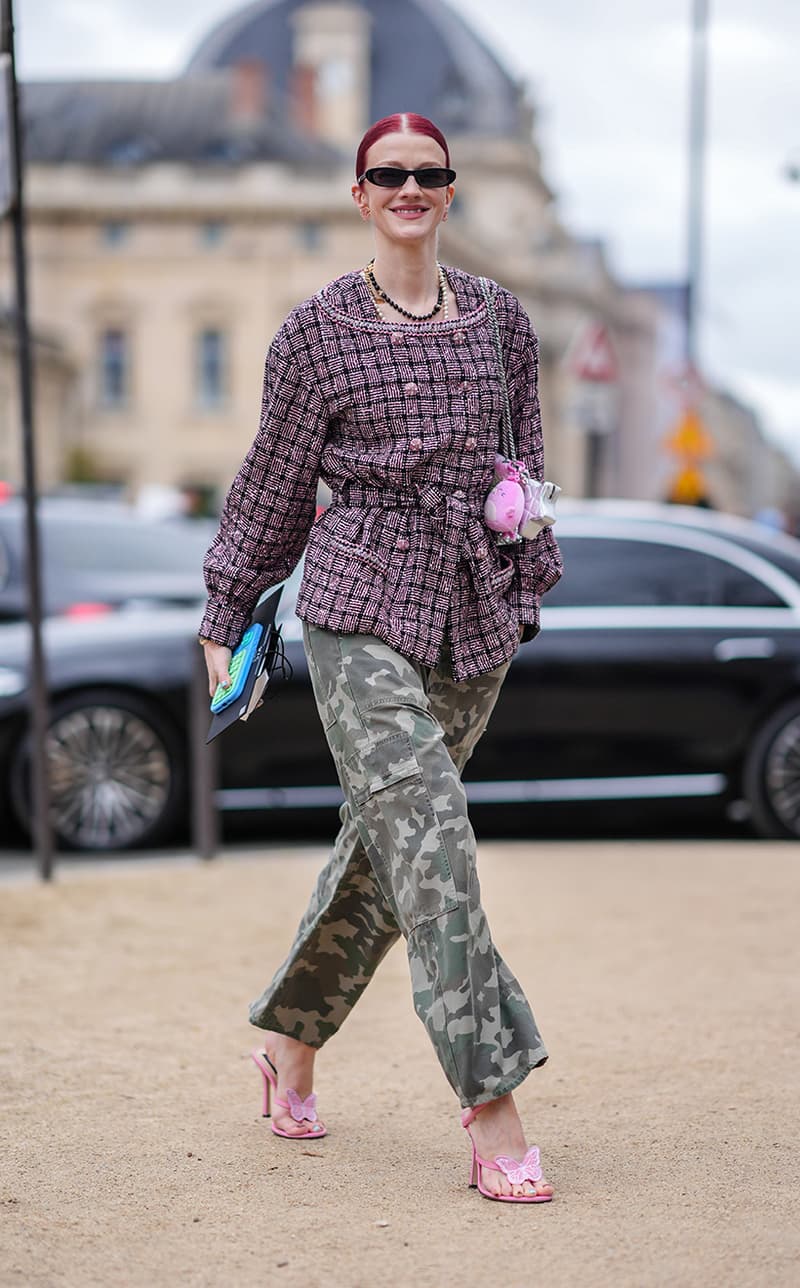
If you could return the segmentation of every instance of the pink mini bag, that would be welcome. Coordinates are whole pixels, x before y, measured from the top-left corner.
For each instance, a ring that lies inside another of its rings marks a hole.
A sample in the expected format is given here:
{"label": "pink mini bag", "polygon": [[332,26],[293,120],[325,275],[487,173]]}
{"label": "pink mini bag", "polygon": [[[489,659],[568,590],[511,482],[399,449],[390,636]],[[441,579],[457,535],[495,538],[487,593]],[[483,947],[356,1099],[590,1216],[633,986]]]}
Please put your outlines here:
{"label": "pink mini bag", "polygon": [[501,440],[502,453],[495,456],[495,482],[488,494],[484,506],[484,518],[487,525],[495,534],[498,544],[509,544],[536,537],[542,529],[556,522],[556,502],[561,490],[555,483],[533,479],[524,462],[517,458],[500,332],[487,278],[479,278],[493,330],[504,399]]}

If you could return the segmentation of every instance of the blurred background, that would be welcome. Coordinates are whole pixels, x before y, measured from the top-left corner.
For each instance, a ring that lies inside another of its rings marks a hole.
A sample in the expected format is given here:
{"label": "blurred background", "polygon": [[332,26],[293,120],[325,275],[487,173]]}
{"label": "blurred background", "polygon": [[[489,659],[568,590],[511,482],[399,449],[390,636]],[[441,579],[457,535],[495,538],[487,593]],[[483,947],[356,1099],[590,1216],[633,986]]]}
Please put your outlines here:
{"label": "blurred background", "polygon": [[[552,824],[631,834],[643,816],[658,832],[704,819],[737,835],[800,838],[800,542],[800,293],[796,288],[800,207],[800,9],[794,0],[605,0],[260,0],[244,5],[220,0],[25,0],[15,11],[22,105],[38,465],[47,671],[31,666],[28,538],[24,518],[11,229],[0,229],[0,839],[17,839],[51,815],[57,844],[86,852],[152,846],[186,836],[190,810],[212,799],[225,828],[332,830],[341,797],[313,704],[290,583],[281,608],[292,680],[269,688],[273,707],[228,731],[217,773],[203,751],[209,711],[196,633],[204,590],[201,565],[224,494],[257,429],[265,349],[288,311],[328,281],[368,260],[372,240],[350,201],[355,147],[369,123],[394,111],[419,111],[444,128],[459,177],[452,217],[442,229],[441,260],[500,281],[522,299],[540,335],[547,474],[564,488],[557,531],[567,570],[544,604],[542,636],[519,651],[490,728],[466,774],[478,825],[529,836]],[[34,784],[31,796],[29,709],[39,712]],[[52,805],[44,801],[45,730]]]}
{"label": "blurred background", "polygon": [[[654,5],[618,0],[599,9],[587,0],[498,0],[490,6],[469,0],[266,0],[241,6],[227,0],[136,0],[32,0],[17,9],[18,57],[23,96],[40,482],[46,491],[72,484],[107,484],[155,511],[175,505],[212,514],[255,431],[264,351],[287,310],[322,284],[367,259],[371,242],[351,206],[352,157],[368,123],[394,110],[416,110],[434,119],[447,133],[459,178],[453,216],[442,232],[441,259],[498,279],[521,297],[541,336],[548,471],[571,496],[618,496],[706,505],[796,531],[800,512],[800,385],[796,355],[800,307],[791,283],[800,210],[797,51],[800,15],[792,0],[720,0],[711,9],[703,273],[696,289],[697,341],[687,350],[687,147],[692,4],[687,0]],[[0,481],[18,487],[21,472],[12,339],[0,332]],[[10,298],[11,267],[7,231],[2,230],[0,288]]]}

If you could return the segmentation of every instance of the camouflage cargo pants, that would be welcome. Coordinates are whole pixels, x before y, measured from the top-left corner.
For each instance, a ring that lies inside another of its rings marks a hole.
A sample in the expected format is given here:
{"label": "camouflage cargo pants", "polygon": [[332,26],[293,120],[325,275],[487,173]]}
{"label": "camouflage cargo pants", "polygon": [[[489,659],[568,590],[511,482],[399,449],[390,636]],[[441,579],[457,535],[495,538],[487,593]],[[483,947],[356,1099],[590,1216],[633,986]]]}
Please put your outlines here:
{"label": "camouflage cargo pants", "polygon": [[339,1029],[385,954],[401,933],[406,937],[415,1010],[428,1031],[442,1067],[463,1106],[479,1104],[510,1091],[548,1057],[522,989],[494,947],[480,900],[474,839],[460,774],[489,720],[507,668],[457,684],[444,658],[436,669],[419,666],[369,635],[339,635],[306,624],[304,635],[314,693],[345,797],[340,830],[330,859],[322,871],[287,958],[249,1014],[252,1023],[319,1047]]}

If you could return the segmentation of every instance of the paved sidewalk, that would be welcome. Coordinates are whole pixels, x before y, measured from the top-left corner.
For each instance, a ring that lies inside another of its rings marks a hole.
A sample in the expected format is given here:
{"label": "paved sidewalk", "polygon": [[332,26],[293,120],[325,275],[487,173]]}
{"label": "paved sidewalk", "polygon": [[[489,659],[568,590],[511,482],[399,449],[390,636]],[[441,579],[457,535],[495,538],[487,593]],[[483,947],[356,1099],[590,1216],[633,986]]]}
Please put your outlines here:
{"label": "paved sidewalk", "polygon": [[528,990],[552,1057],[520,1089],[520,1107],[558,1193],[555,1203],[525,1208],[488,1204],[467,1188],[468,1151],[454,1102],[411,1005],[403,947],[394,949],[340,1035],[320,1056],[318,1090],[331,1135],[323,1141],[297,1145],[275,1139],[259,1116],[259,1077],[246,1056],[256,1034],[246,1023],[246,1002],[258,993],[287,946],[324,850],[269,851],[192,867],[184,863],[65,873],[50,889],[17,880],[0,890],[0,969],[5,1001],[0,1040],[0,1083],[4,1100],[0,1210],[0,1283],[3,1287],[270,1288],[484,1288],[561,1288],[788,1288],[800,1282],[800,1212],[798,1202],[798,909],[800,853],[795,845],[680,843],[487,845],[479,850],[485,901],[497,942]]}

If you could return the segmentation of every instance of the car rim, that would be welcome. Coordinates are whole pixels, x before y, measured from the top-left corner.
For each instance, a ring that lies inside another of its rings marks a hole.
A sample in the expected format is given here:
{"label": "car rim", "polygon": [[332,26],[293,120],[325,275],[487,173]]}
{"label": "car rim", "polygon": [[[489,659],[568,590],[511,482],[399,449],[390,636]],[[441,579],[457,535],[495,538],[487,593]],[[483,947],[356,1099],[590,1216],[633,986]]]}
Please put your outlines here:
{"label": "car rim", "polygon": [[82,708],[57,719],[49,730],[48,741],[53,826],[69,843],[86,848],[117,848],[137,842],[161,815],[168,800],[172,777],[167,749],[148,723],[130,712],[117,707],[99,706]]}
{"label": "car rim", "polygon": [[765,784],[771,805],[778,819],[794,833],[800,833],[800,715],[785,725],[773,742],[767,757],[765,773]]}

